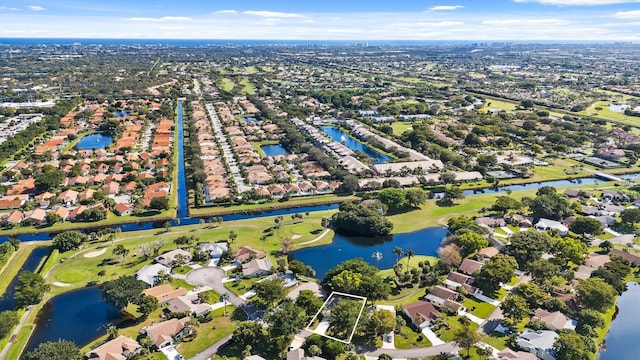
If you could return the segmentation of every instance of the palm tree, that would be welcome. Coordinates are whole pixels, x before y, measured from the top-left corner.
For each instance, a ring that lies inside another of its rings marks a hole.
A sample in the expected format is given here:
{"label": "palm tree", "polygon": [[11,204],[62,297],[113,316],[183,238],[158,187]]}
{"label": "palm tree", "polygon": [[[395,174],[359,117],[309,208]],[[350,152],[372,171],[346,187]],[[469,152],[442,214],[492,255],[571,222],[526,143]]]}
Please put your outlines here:
{"label": "palm tree", "polygon": [[408,260],[407,261],[407,272],[409,269],[409,262],[410,260],[415,254],[413,250],[408,250],[405,252],[405,256],[406,254]]}
{"label": "palm tree", "polygon": [[403,251],[399,246],[395,246],[393,250],[393,254],[397,255],[396,256],[396,264],[399,260],[399,257],[402,256],[403,252]]}
{"label": "palm tree", "polygon": [[221,295],[221,299],[224,303],[224,314],[226,317],[227,313],[226,310],[227,302],[230,301],[230,294],[227,292],[226,292]]}

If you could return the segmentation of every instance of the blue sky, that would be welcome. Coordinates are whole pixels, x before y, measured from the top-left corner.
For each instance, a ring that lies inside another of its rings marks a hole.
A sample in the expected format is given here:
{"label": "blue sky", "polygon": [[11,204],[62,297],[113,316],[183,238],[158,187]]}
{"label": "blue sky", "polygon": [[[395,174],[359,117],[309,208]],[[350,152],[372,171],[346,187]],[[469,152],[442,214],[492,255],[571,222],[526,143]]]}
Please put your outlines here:
{"label": "blue sky", "polygon": [[111,0],[107,1],[85,0],[1,0],[0,7],[0,37],[127,38],[214,39],[355,40],[503,40],[524,41],[529,40],[640,41],[640,0],[452,0],[442,1],[422,0],[314,0],[244,0],[240,1],[194,0],[167,1],[163,0]]}

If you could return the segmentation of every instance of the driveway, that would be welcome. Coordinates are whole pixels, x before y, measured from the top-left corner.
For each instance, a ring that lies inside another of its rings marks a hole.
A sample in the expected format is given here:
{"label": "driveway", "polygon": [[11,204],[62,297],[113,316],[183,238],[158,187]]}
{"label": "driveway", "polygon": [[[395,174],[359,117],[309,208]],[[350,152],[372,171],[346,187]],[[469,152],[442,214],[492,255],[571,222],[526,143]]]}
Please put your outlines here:
{"label": "driveway", "polygon": [[226,275],[225,271],[216,267],[201,267],[203,268],[196,269],[190,272],[186,275],[186,281],[192,285],[201,286],[207,286],[209,287],[219,294],[229,293],[230,298],[230,303],[238,307],[246,305],[246,301],[233,293],[224,287],[222,280]]}

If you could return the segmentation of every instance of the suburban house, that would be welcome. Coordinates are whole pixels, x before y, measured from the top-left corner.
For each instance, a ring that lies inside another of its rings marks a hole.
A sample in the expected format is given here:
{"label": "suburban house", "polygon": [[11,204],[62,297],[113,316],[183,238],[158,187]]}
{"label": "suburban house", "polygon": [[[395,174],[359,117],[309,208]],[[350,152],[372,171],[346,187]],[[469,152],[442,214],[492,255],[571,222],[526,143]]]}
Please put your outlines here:
{"label": "suburban house", "polygon": [[169,320],[143,327],[140,331],[140,333],[145,334],[149,337],[158,348],[162,348],[173,345],[174,339],[179,339],[185,336],[185,332],[186,324],[191,320],[188,316],[181,319],[174,318]]}
{"label": "suburban house", "polygon": [[327,359],[321,357],[315,356],[305,356],[305,350],[301,348],[297,348],[299,349],[294,349],[287,352],[286,360],[325,360]]}
{"label": "suburban house", "polygon": [[159,256],[154,259],[155,263],[161,264],[168,267],[173,267],[177,265],[181,261],[188,264],[192,257],[191,253],[185,250],[179,249],[174,250],[170,251]]}
{"label": "suburban house", "polygon": [[448,274],[447,280],[446,278],[444,282],[445,287],[455,291],[460,287],[464,288],[468,294],[475,294],[478,290],[477,288],[471,285],[474,281],[473,277],[468,275],[453,271]]}
{"label": "suburban house", "polygon": [[169,301],[166,309],[170,312],[175,313],[183,313],[188,312],[197,317],[205,315],[209,313],[212,309],[211,305],[206,303],[201,302],[196,294],[191,294],[193,295],[178,296]]}
{"label": "suburban house", "polygon": [[244,357],[243,360],[267,360],[262,357],[258,355],[249,355],[251,356]]}
{"label": "suburban house", "polygon": [[488,217],[484,216],[486,217],[480,217],[476,219],[476,224],[477,224],[486,228],[494,228],[506,226],[506,222],[503,218],[498,216]]}
{"label": "suburban house", "polygon": [[58,195],[58,199],[61,204],[67,207],[74,205],[78,200],[79,193],[77,191],[71,190],[67,190]]}
{"label": "suburban house", "polygon": [[527,330],[520,335],[517,340],[516,343],[519,348],[535,355],[540,359],[545,360],[556,360],[555,355],[555,351],[553,347],[555,341],[558,336],[556,332],[548,330],[531,331]]}
{"label": "suburban house", "polygon": [[560,222],[548,219],[540,218],[538,222],[535,225],[535,229],[540,232],[552,230],[550,231],[558,231],[561,235],[567,234],[568,228]]}
{"label": "suburban house", "polygon": [[159,305],[163,305],[167,303],[173,299],[179,296],[183,296],[187,294],[187,289],[181,287],[177,289],[172,288],[171,284],[163,284],[158,286],[157,286],[143,290],[142,294],[147,296],[151,296],[157,299]]}
{"label": "suburban house", "polygon": [[515,214],[511,215],[507,214],[504,216],[505,220],[514,225],[526,228],[533,226],[533,219],[532,217],[528,217],[520,214]]}
{"label": "suburban house", "polygon": [[226,242],[220,242],[218,243],[210,243],[200,244],[199,246],[201,250],[201,251],[205,251],[208,252],[211,258],[220,258],[225,251],[226,253],[229,249],[228,243]]}
{"label": "suburban house", "polygon": [[434,306],[431,302],[419,301],[408,305],[402,305],[402,311],[406,316],[410,318],[412,322],[417,328],[421,329],[426,327],[430,325],[430,321],[440,317],[436,310]]}
{"label": "suburban house", "polygon": [[462,263],[460,265],[458,269],[460,273],[466,274],[469,275],[473,275],[475,272],[480,270],[484,265],[484,263],[475,260],[469,259],[464,259]]}
{"label": "suburban house", "polygon": [[495,247],[485,247],[487,248],[480,249],[477,254],[476,257],[481,260],[485,261],[490,259],[500,253],[499,249]]}
{"label": "suburban house", "polygon": [[551,330],[570,329],[576,329],[577,321],[569,318],[565,315],[559,311],[551,312],[546,311],[542,309],[538,308],[535,312],[531,320],[533,321],[535,320],[539,321],[543,323],[547,329]]}
{"label": "suburban house", "polygon": [[253,277],[265,275],[269,274],[273,266],[269,259],[265,258],[260,259],[256,258],[242,265],[243,276],[248,277]]}
{"label": "suburban house", "polygon": [[114,209],[114,213],[120,216],[125,216],[133,214],[134,208],[132,205],[125,203],[119,203],[115,205]]}
{"label": "suburban house", "polygon": [[538,359],[534,354],[526,352],[518,351],[514,351],[508,348],[507,348],[490,357],[489,356],[489,360],[536,360]]}
{"label": "suburban house", "polygon": [[136,355],[142,347],[138,342],[122,335],[121,335],[105,343],[87,353],[86,356],[89,360],[125,360]]}
{"label": "suburban house", "polygon": [[630,253],[626,251],[619,249],[613,249],[609,251],[609,256],[614,255],[620,256],[621,257],[630,261],[630,262],[633,266],[637,266],[640,265],[640,255]]}
{"label": "suburban house", "polygon": [[607,263],[611,261],[610,256],[608,255],[602,255],[595,253],[591,253],[586,256],[585,261],[585,265],[591,268],[596,269],[602,267]]}
{"label": "suburban house", "polygon": [[171,268],[165,266],[161,264],[157,264],[148,265],[143,267],[136,272],[136,278],[149,286],[154,286],[158,278],[159,273],[162,272],[168,274],[171,272]]}
{"label": "suburban house", "polygon": [[429,301],[436,306],[444,309],[448,311],[456,312],[463,308],[462,304],[459,304],[457,301],[460,295],[454,291],[441,286],[436,285],[424,298]]}
{"label": "suburban house", "polygon": [[253,257],[258,258],[256,259],[261,259],[266,257],[266,254],[264,253],[247,246],[241,246],[234,254],[236,261],[244,262],[248,260]]}

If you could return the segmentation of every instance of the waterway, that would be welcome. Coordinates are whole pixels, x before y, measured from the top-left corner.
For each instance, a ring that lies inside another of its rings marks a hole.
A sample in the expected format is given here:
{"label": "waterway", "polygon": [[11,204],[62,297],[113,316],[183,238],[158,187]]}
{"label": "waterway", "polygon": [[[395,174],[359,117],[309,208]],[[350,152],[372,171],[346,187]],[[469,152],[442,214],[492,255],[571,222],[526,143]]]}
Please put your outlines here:
{"label": "waterway", "polygon": [[583,178],[572,180],[563,180],[549,181],[534,183],[501,186],[497,188],[487,188],[476,190],[465,190],[463,195],[468,196],[476,194],[481,194],[500,193],[509,191],[515,191],[537,189],[544,186],[558,187],[576,185],[595,185],[607,181],[593,177],[591,178]]}
{"label": "waterway", "polygon": [[261,145],[261,149],[264,151],[265,155],[271,157],[281,155],[287,155],[288,151],[282,146],[278,144],[270,144],[268,145]]}
{"label": "waterway", "polygon": [[178,180],[177,184],[178,198],[177,216],[181,224],[183,219],[188,217],[188,191],[186,181],[184,153],[184,138],[183,109],[183,104],[179,100],[177,109],[178,123],[178,140],[177,144],[178,148]]}
{"label": "waterway", "polygon": [[[35,248],[27,258],[20,271],[35,271],[44,256],[47,255],[50,250],[48,247],[39,247]],[[14,308],[16,300],[15,297],[15,288],[17,284],[19,272],[12,280],[8,286],[5,292],[0,299],[0,311],[10,310]]]}
{"label": "waterway", "polygon": [[117,324],[125,320],[124,314],[115,307],[105,302],[102,297],[102,292],[99,288],[94,286],[73,291],[59,295],[49,300],[43,307],[37,319],[35,329],[27,345],[27,351],[32,350],[44,342],[63,339],[75,342],[80,347],[85,346],[98,337],[104,334],[109,324]]}
{"label": "waterway", "polygon": [[393,160],[393,159],[387,156],[351,137],[347,134],[341,130],[333,126],[323,126],[322,129],[332,140],[337,142],[342,143],[352,151],[359,151],[365,154],[369,157],[373,159],[375,164],[379,164],[389,162]]}
{"label": "waterway", "polygon": [[617,305],[618,310],[615,319],[612,323],[608,333],[605,338],[605,342],[606,348],[600,353],[599,360],[613,360],[637,358],[640,353],[640,343],[638,340],[640,337],[640,326],[638,326],[638,318],[640,315],[640,307],[637,306],[640,301],[640,285],[636,282],[627,284],[627,290],[618,298]]}
{"label": "waterway", "polygon": [[[349,237],[336,234],[331,244],[300,249],[291,253],[290,258],[301,261],[310,266],[316,271],[316,277],[322,280],[328,270],[347,260],[359,257],[371,264],[381,269],[390,269],[396,262],[396,257],[393,253],[393,249],[397,246],[405,251],[412,250],[417,255],[437,256],[437,251],[442,241],[449,233],[447,229],[440,227],[432,227],[410,233],[396,234],[388,237],[370,238]],[[382,255],[380,259],[373,257],[374,252],[378,252]]]}
{"label": "waterway", "polygon": [[79,140],[75,147],[76,150],[91,150],[104,149],[112,144],[112,138],[111,136],[99,133],[93,133],[95,134],[90,134],[86,136]]}

